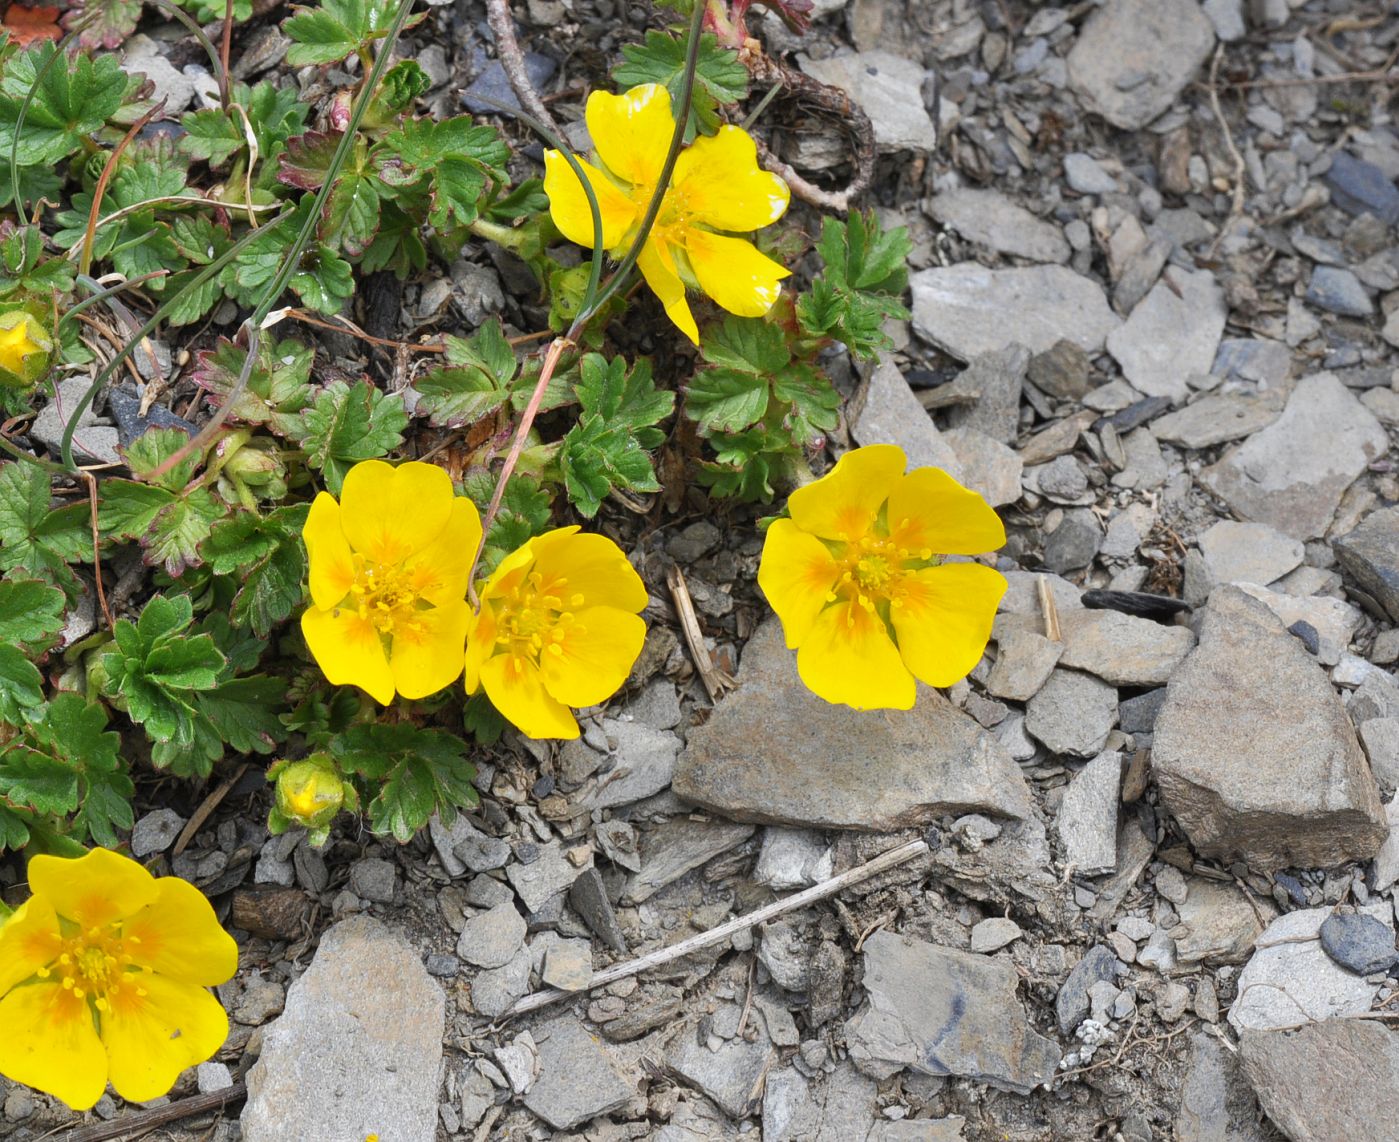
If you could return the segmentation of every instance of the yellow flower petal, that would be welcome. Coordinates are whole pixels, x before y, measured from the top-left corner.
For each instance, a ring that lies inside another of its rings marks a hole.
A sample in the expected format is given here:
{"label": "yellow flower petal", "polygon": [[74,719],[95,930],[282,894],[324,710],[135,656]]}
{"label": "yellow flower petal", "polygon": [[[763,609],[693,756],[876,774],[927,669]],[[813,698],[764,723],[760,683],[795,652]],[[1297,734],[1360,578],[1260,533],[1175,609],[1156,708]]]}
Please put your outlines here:
{"label": "yellow flower petal", "polygon": [[905,581],[902,592],[891,608],[891,621],[896,633],[903,662],[916,677],[930,685],[945,688],[965,677],[977,664],[985,650],[998,605],[1008,586],[1003,574],[980,564],[954,562],[912,573]]}
{"label": "yellow flower petal", "polygon": [[313,501],[302,534],[307,550],[309,569],[308,579],[311,598],[317,607],[329,609],[343,600],[354,582],[355,570],[350,547],[341,526],[341,508],[333,496],[321,491]]}
{"label": "yellow flower petal", "polygon": [[168,1093],[182,1071],[210,1058],[222,1045],[228,1036],[228,1018],[217,1000],[201,987],[144,972],[118,990],[111,998],[111,1010],[101,1017],[101,1038],[109,1056],[110,1078],[116,1092],[128,1101],[145,1102]]}
{"label": "yellow flower petal", "polygon": [[480,686],[481,666],[494,653],[497,625],[493,609],[483,597],[480,609],[469,619],[464,660],[464,679],[465,691],[469,695],[476,693]]}
{"label": "yellow flower petal", "polygon": [[685,246],[690,264],[700,288],[722,308],[738,316],[757,317],[766,314],[780,295],[780,281],[790,275],[790,271],[760,252],[746,239],[730,237],[690,228],[685,235]]}
{"label": "yellow flower petal", "polygon": [[375,563],[395,565],[421,552],[439,537],[451,517],[454,494],[449,475],[437,466],[413,460],[396,467],[374,459],[354,465],[345,477],[341,497],[341,525],[352,549]]}
{"label": "yellow flower petal", "polygon": [[995,512],[979,494],[966,488],[940,469],[925,467],[916,469],[895,483],[889,494],[887,520],[891,537],[899,546],[915,552],[974,555],[994,550],[1005,544],[1004,526]]}
{"label": "yellow flower petal", "polygon": [[697,325],[687,301],[684,285],[678,273],[672,248],[653,233],[644,245],[639,255],[637,265],[648,285],[662,303],[668,317],[696,346],[699,342]]}
{"label": "yellow flower petal", "polygon": [[156,879],[136,861],[99,847],[74,860],[39,854],[31,860],[28,867],[30,886],[34,896],[45,899],[59,916],[73,921],[85,928],[96,927],[134,915],[158,898]]}
{"label": "yellow flower petal", "polygon": [[813,535],[803,531],[791,519],[779,519],[770,526],[765,538],[758,574],[758,584],[781,621],[788,648],[794,649],[801,645],[818,615],[830,601],[830,595],[841,574],[841,568],[824,543]]}
{"label": "yellow flower petal", "polygon": [[646,632],[645,622],[637,615],[608,606],[586,608],[577,613],[561,641],[547,645],[540,659],[544,687],[550,695],[566,706],[581,707],[598,704],[613,696],[626,680],[643,646]]}
{"label": "yellow flower petal", "polygon": [[[544,189],[549,199],[551,219],[568,240],[589,249],[593,247],[594,233],[593,222],[588,200],[578,177],[560,152],[548,149],[545,153],[545,170]],[[641,208],[596,167],[579,158],[578,162],[584,171],[598,203],[603,232],[603,249],[612,250],[620,246],[641,215]]]}
{"label": "yellow flower petal", "polygon": [[449,518],[438,538],[404,565],[410,574],[409,581],[415,593],[437,606],[459,602],[465,598],[470,567],[482,533],[479,513],[474,503],[466,497],[453,497]]}
{"label": "yellow flower petal", "polygon": [[236,943],[221,927],[207,898],[192,884],[176,877],[163,877],[156,881],[158,897],[123,925],[123,937],[137,937],[127,948],[136,964],[171,979],[197,986],[212,986],[228,981],[237,970],[238,952]]}
{"label": "yellow flower petal", "polygon": [[591,93],[587,101],[585,116],[589,134],[598,157],[618,179],[647,190],[658,183],[675,125],[668,89],[658,84],[644,84],[618,95],[598,90]]}
{"label": "yellow flower petal", "polygon": [[397,693],[409,699],[424,698],[453,683],[461,674],[464,663],[464,647],[472,613],[463,598],[418,613],[416,620],[418,629],[395,631],[389,660]]}
{"label": "yellow flower petal", "polygon": [[797,654],[797,668],[804,684],[827,702],[846,704],[857,709],[910,709],[914,704],[916,687],[881,619],[855,603],[841,600],[819,614]]}
{"label": "yellow flower petal", "polygon": [[537,666],[523,658],[503,652],[487,660],[481,668],[481,680],[490,699],[500,713],[528,737],[536,739],[573,739],[579,736],[579,726],[569,709],[546,692],[541,672]]}
{"label": "yellow flower petal", "polygon": [[785,213],[790,201],[790,191],[783,179],[759,167],[754,139],[740,127],[725,125],[712,137],[700,137],[678,157],[672,182],[678,198],[684,201],[686,210],[699,222],[720,231],[741,232],[753,231],[775,222]]}
{"label": "yellow flower petal", "polygon": [[789,498],[789,509],[792,520],[803,530],[826,539],[853,540],[865,535],[873,524],[881,506],[899,480],[907,463],[905,453],[895,445],[874,445],[854,449],[844,454],[829,473],[814,482],[794,491]]}
{"label": "yellow flower petal", "polygon": [[[645,585],[616,543],[602,535],[580,532],[576,526],[553,530],[531,540],[529,544],[534,556],[534,567],[547,583],[562,578],[566,580],[565,609],[605,606],[635,613],[645,608],[648,598]],[[582,602],[572,603],[571,596],[582,594]]]}
{"label": "yellow flower petal", "polygon": [[303,612],[300,625],[308,647],[327,680],[336,685],[357,685],[385,706],[393,700],[394,690],[393,676],[377,630],[352,609],[322,610],[312,607]]}
{"label": "yellow flower petal", "polygon": [[0,928],[0,996],[32,976],[57,958],[61,950],[59,921],[50,902],[42,898],[30,897]]}
{"label": "yellow flower petal", "polygon": [[101,1098],[107,1083],[108,1060],[85,1001],[74,997],[55,980],[16,987],[0,1000],[0,1074],[61,1099],[74,1111],[88,1110]]}

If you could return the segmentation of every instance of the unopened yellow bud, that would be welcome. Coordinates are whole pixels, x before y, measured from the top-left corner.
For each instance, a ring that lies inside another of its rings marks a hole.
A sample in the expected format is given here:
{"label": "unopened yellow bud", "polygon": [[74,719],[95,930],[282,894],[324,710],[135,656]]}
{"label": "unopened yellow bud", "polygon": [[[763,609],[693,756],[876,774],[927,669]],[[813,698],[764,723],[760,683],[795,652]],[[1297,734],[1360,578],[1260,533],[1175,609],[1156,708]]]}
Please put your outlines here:
{"label": "unopened yellow bud", "polygon": [[28,387],[37,382],[47,369],[53,346],[52,338],[37,319],[25,310],[20,309],[0,314],[0,383],[13,387]]}

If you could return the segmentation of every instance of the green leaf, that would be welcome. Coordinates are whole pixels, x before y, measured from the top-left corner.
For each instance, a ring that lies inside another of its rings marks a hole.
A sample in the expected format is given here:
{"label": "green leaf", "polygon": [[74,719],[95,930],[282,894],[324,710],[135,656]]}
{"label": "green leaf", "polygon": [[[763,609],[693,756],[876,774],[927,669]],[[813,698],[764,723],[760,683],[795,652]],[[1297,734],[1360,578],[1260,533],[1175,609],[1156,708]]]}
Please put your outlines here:
{"label": "green leaf", "polygon": [[124,771],[116,770],[111,772],[89,769],[83,778],[79,809],[73,820],[73,828],[78,831],[85,831],[93,843],[106,847],[115,847],[119,839],[118,832],[130,830],[134,823],[132,804],[134,784]]}
{"label": "green leaf", "polygon": [[382,789],[366,806],[372,831],[390,834],[405,844],[438,812],[449,824],[458,808],[473,808],[480,798],[471,783],[476,767],[465,758],[465,742],[450,734],[402,723],[394,725],[372,724],[353,728],[335,738],[330,750],[342,767],[372,781],[382,782]]}
{"label": "green leaf", "polygon": [[67,814],[78,807],[78,776],[74,769],[52,756],[21,746],[15,746],[0,756],[0,796],[12,806],[28,807],[39,814]]}
{"label": "green leaf", "polygon": [[305,504],[279,508],[263,519],[250,512],[239,513],[215,529],[200,551],[218,574],[238,573],[241,584],[230,611],[231,620],[238,626],[250,626],[260,637],[268,634],[274,625],[289,617],[302,601],[307,564],[301,532],[310,505]]}
{"label": "green leaf", "polygon": [[[312,403],[314,388],[310,382],[314,350],[290,338],[280,340],[265,334],[259,341],[258,353],[245,387],[234,403],[230,415],[234,420],[255,425],[265,424],[279,436],[291,436],[299,423],[299,414]],[[211,394],[210,402],[218,408],[233,391],[247,359],[247,351],[227,339],[220,339],[213,351],[200,351],[192,378],[195,384]]]}
{"label": "green leaf", "polygon": [[[152,427],[131,442],[123,454],[127,465],[136,476],[146,478],[189,444],[190,436],[181,429]],[[176,494],[189,483],[199,462],[198,452],[192,452],[154,480],[147,479],[148,483]]]}
{"label": "green leaf", "polygon": [[180,149],[192,159],[208,162],[212,167],[221,166],[227,159],[245,146],[246,140],[234,117],[220,108],[189,111],[180,120],[185,133],[179,140]]}
{"label": "green leaf", "polygon": [[137,539],[147,532],[162,509],[174,500],[174,494],[162,487],[122,479],[112,478],[99,482],[99,506],[98,515],[99,531],[104,539],[131,540]]}
{"label": "green leaf", "polygon": [[766,377],[730,369],[707,369],[696,373],[688,387],[686,395],[686,413],[697,422],[704,433],[741,431],[758,422],[764,415],[768,405],[770,386]]}
{"label": "green leaf", "polygon": [[[552,495],[535,479],[517,472],[506,485],[498,512],[484,545],[480,572],[482,576],[488,575],[505,555],[521,546],[529,539],[548,530],[551,518]],[[463,490],[477,505],[483,516],[494,493],[495,477],[489,470],[483,468],[468,472],[463,481]]]}
{"label": "green leaf", "polygon": [[[190,12],[201,24],[224,19],[226,9],[225,0],[179,0],[180,6]],[[244,24],[252,17],[252,0],[235,0],[233,8],[233,17],[235,24]]]}
{"label": "green leaf", "polygon": [[[686,139],[692,140],[697,130],[712,135],[719,127],[718,105],[736,103],[748,95],[749,73],[734,50],[720,47],[714,34],[704,33],[701,38]],[[643,45],[622,45],[624,62],[613,68],[612,76],[624,91],[648,83],[658,83],[668,87],[673,105],[678,105],[685,66],[686,41],[663,31],[648,31]]]}
{"label": "green leaf", "polygon": [[118,47],[135,31],[142,9],[142,0],[82,0],[81,4],[64,15],[63,25],[68,30],[79,30],[77,42],[84,50],[93,51],[99,48],[113,49]]}
{"label": "green leaf", "polygon": [[825,375],[809,365],[794,365],[773,379],[773,396],[776,401],[788,403],[791,411],[785,415],[784,424],[791,433],[795,443],[810,445],[816,436],[834,429],[839,420],[840,395]]}
{"label": "green leaf", "polygon": [[241,753],[271,754],[286,735],[280,717],[285,701],[286,684],[284,680],[262,675],[255,675],[228,680],[211,691],[198,695],[196,702],[199,710],[210,722],[221,739],[232,749]]}
{"label": "green leaf", "polygon": [[228,513],[228,506],[205,488],[196,487],[179,496],[173,497],[170,503],[158,513],[145,534],[140,539],[147,563],[162,564],[171,577],[178,577],[187,567],[199,564],[198,545],[210,535],[211,527]]}
{"label": "green leaf", "polygon": [[[287,63],[293,67],[334,63],[360,51],[369,49],[388,32],[398,7],[392,0],[324,0],[317,9],[298,8],[295,15],[283,22],[283,31],[294,42],[286,57]],[[409,20],[407,27],[411,27],[424,17],[424,12]]]}
{"label": "green leaf", "polygon": [[11,645],[0,645],[0,721],[17,724],[22,721],[22,710],[35,707],[41,704],[43,699],[42,678],[38,670],[19,647]]}
{"label": "green leaf", "polygon": [[888,318],[904,319],[909,315],[900,299],[907,284],[906,258],[912,247],[905,228],[883,231],[873,213],[865,214],[852,213],[846,223],[826,218],[818,249],[825,263],[825,271],[797,301],[795,314],[802,329],[809,336],[842,341],[855,357],[868,359],[891,343],[882,328]]}
{"label": "green leaf", "polygon": [[590,518],[596,515],[602,500],[613,488],[641,492],[659,491],[659,486],[650,457],[639,445],[634,434],[624,425],[611,425],[601,416],[593,414],[584,416],[564,437],[559,452],[559,462],[570,499],[584,516]]}
{"label": "green leaf", "polygon": [[[9,58],[0,79],[0,155],[9,156],[13,146],[19,166],[55,165],[65,158],[120,111],[127,94],[142,82],[123,73],[114,54],[66,53],[39,78],[39,74],[59,50],[49,42]],[[25,113],[23,131],[15,148],[16,129],[20,113],[32,88],[34,93]]]}
{"label": "green leaf", "polygon": [[40,579],[58,586],[71,600],[79,593],[80,581],[67,564],[77,561],[90,562],[92,557],[90,509],[86,503],[50,510],[50,485],[48,475],[36,466],[17,462],[0,463],[0,572],[20,571],[23,577]]}
{"label": "green leaf", "polygon": [[65,600],[62,592],[39,581],[6,579],[0,582],[0,643],[15,644],[19,643],[42,644],[64,627]]}
{"label": "green leaf", "polygon": [[645,358],[639,359],[629,374],[621,357],[609,362],[599,354],[585,354],[580,363],[580,378],[576,386],[576,392],[583,415],[596,414],[610,426],[627,425],[641,448],[656,448],[664,439],[664,433],[652,427],[674,412],[675,393],[657,390],[652,378],[650,364]]}
{"label": "green leaf", "polygon": [[21,299],[28,295],[46,295],[50,293],[69,293],[74,285],[74,266],[62,257],[45,259],[42,230],[37,226],[21,226],[6,234],[0,231],[0,276],[0,298],[17,297]]}
{"label": "green leaf", "polygon": [[310,307],[326,314],[337,314],[354,291],[353,267],[324,242],[310,245],[300,260],[301,270],[290,279],[290,288]]}
{"label": "green leaf", "polygon": [[458,427],[475,423],[504,405],[510,394],[510,384],[518,370],[517,360],[498,319],[490,319],[471,338],[463,339],[448,335],[445,339],[447,367],[434,368],[413,384],[420,397],[418,407],[435,427]]}
{"label": "green leaf", "polygon": [[354,463],[385,456],[402,442],[402,432],[408,422],[401,394],[386,395],[367,382],[352,385],[338,380],[322,389],[312,406],[303,411],[295,435],[312,466],[323,471],[329,490],[338,496],[345,473]]}
{"label": "green leaf", "polygon": [[413,119],[386,137],[379,161],[379,176],[388,187],[415,188],[425,180],[431,191],[427,221],[440,232],[473,224],[484,209],[492,182],[506,182],[505,166],[509,158],[510,150],[494,127],[476,124],[466,115],[445,120]]}
{"label": "green leaf", "polygon": [[119,754],[121,736],[107,730],[108,718],[105,708],[73,692],[62,692],[54,696],[41,717],[30,724],[27,736],[30,745],[67,766],[76,775],[78,811],[73,823],[80,836],[84,832],[98,844],[113,845],[117,839],[116,829],[129,829],[134,821],[130,800],[134,789]]}
{"label": "green leaf", "polygon": [[718,330],[711,333],[701,346],[701,355],[709,364],[759,375],[773,374],[785,367],[792,357],[783,331],[777,326],[761,319],[728,316]]}
{"label": "green leaf", "polygon": [[30,835],[28,823],[32,815],[27,812],[14,810],[0,803],[0,849],[20,850],[28,843]]}

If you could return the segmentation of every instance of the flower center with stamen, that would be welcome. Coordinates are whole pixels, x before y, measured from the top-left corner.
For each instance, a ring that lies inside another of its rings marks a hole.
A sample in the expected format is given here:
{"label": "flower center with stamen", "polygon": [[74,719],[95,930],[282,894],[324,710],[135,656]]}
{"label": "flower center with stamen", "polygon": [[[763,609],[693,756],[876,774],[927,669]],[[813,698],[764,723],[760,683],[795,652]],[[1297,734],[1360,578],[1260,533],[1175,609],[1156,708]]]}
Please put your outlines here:
{"label": "flower center with stamen", "polygon": [[877,603],[893,599],[899,594],[907,563],[914,557],[914,553],[897,546],[889,537],[868,533],[858,539],[848,542],[841,557],[844,565],[841,581],[865,609],[872,609]]}
{"label": "flower center with stamen", "polygon": [[563,654],[562,644],[571,629],[581,630],[572,609],[582,605],[585,597],[580,593],[569,593],[567,578],[559,576],[546,582],[538,571],[533,571],[504,599],[501,607],[496,645],[514,655],[538,664],[542,653]]}
{"label": "flower center with stamen", "polygon": [[421,627],[418,596],[413,587],[410,575],[401,567],[364,561],[356,557],[356,577],[350,591],[355,607],[360,617],[370,622],[381,635],[392,636],[395,632],[416,631]]}
{"label": "flower center with stamen", "polygon": [[133,959],[126,946],[141,942],[135,937],[122,937],[120,924],[113,923],[102,927],[96,927],[64,940],[58,958],[37,972],[40,979],[48,979],[57,973],[64,990],[79,1000],[90,1000],[99,1011],[108,1011],[112,1000],[126,987],[134,987],[137,995],[144,995],[144,990],[135,984],[136,975],[130,970]]}

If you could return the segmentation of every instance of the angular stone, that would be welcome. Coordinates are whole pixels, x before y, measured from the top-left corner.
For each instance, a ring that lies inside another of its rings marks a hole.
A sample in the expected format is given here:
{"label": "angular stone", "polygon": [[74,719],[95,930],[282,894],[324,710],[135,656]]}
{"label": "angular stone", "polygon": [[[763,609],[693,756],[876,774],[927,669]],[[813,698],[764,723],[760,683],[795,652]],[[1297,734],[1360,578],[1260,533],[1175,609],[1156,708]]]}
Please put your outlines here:
{"label": "angular stone", "polygon": [[980,954],[990,954],[1010,944],[1023,934],[1022,930],[1016,922],[1006,917],[991,917],[976,924],[972,929],[970,935],[970,947],[972,952]]}
{"label": "angular stone", "polygon": [[[711,1050],[708,1041],[707,1026],[710,1020],[681,1027],[668,1041],[666,1055],[667,1066],[688,1083],[701,1091],[732,1118],[741,1119],[748,1115],[753,1104],[760,1095],[762,1077],[771,1065],[773,1048],[762,1018],[749,1022],[758,1033],[751,1041],[742,1037],[722,1039],[717,1050]],[[731,1013],[737,1024],[738,1010],[735,1006]],[[717,1020],[726,1013],[722,1010],[711,1018]]]}
{"label": "angular stone", "polygon": [[1197,541],[1207,570],[1214,583],[1244,582],[1267,585],[1301,565],[1305,554],[1303,543],[1266,525],[1220,520],[1199,536]]}
{"label": "angular stone", "polygon": [[578,800],[578,807],[591,810],[629,804],[659,792],[668,787],[673,777],[676,757],[681,745],[679,738],[667,730],[657,730],[641,723],[605,718],[601,727],[608,739],[616,742],[615,767],[593,792]]}
{"label": "angular stone", "polygon": [[1319,936],[1322,948],[1332,960],[1349,970],[1363,976],[1386,972],[1399,960],[1399,953],[1396,949],[1393,928],[1370,915],[1351,912],[1337,912],[1329,916],[1321,925]]}
{"label": "angular stone", "polygon": [[1066,573],[1085,567],[1093,561],[1104,539],[1104,530],[1095,513],[1087,508],[1067,511],[1058,526],[1045,540],[1043,560],[1045,566],[1058,573]]}
{"label": "angular stone", "polygon": [[1201,1032],[1191,1036],[1191,1060],[1181,1092],[1180,1107],[1175,1123],[1175,1139],[1179,1142],[1275,1142],[1276,1134],[1260,1121],[1259,1109],[1236,1052],[1225,1046],[1216,1035]]}
{"label": "angular stone", "polygon": [[1318,265],[1314,269],[1304,300],[1321,309],[1344,316],[1363,318],[1371,316],[1375,306],[1354,272],[1338,266]]}
{"label": "angular stone", "polygon": [[938,139],[937,128],[926,110],[921,92],[926,73],[920,65],[905,57],[881,49],[835,56],[823,60],[802,59],[802,70],[824,83],[842,90],[865,111],[871,120],[877,145],[885,151],[909,150],[928,151],[936,148]]}
{"label": "angular stone", "polygon": [[1010,627],[997,633],[997,657],[986,681],[987,691],[996,697],[1019,702],[1027,701],[1035,695],[1050,675],[1063,653],[1064,645],[1062,641],[1052,640],[1030,631]]}
{"label": "angular stone", "polygon": [[852,1060],[872,1077],[888,1076],[904,1068],[928,1075],[965,1077],[1024,1095],[1053,1076],[1060,1057],[1059,1047],[1029,1026],[1016,993],[1019,976],[1013,966],[1003,961],[945,948],[881,929],[863,944],[865,1004],[845,1025]]}
{"label": "angular stone", "polygon": [[1034,353],[1045,352],[1061,339],[1068,339],[1089,353],[1100,351],[1109,333],[1120,324],[1099,285],[1063,266],[1042,266],[992,270],[975,263],[962,263],[948,267],[936,267],[916,272],[911,278],[914,331],[922,338],[965,361],[1019,343]]}
{"label": "angular stone", "polygon": [[591,943],[585,939],[560,939],[546,949],[541,976],[545,984],[566,991],[583,991],[591,986],[593,974]]}
{"label": "angular stone", "polygon": [[1380,607],[1391,620],[1399,623],[1399,508],[1391,507],[1371,512],[1356,528],[1334,542],[1333,549],[1344,571],[1360,589]]}
{"label": "angular stone", "polygon": [[1089,112],[1097,113],[1117,127],[1131,131],[1144,127],[1168,108],[1197,71],[1214,45],[1214,28],[1194,0],[1111,0],[1089,18],[1067,58],[1070,85]]}
{"label": "angular stone", "polygon": [[1108,336],[1107,347],[1134,388],[1147,395],[1183,399],[1188,392],[1187,378],[1210,372],[1229,312],[1223,292],[1210,271],[1202,270],[1193,273],[1172,269],[1132,311],[1127,321]]}
{"label": "angular stone", "polygon": [[309,969],[289,987],[283,1014],[265,1030],[262,1051],[247,1077],[248,1099],[241,1116],[242,1137],[252,1142],[322,1142],[330,1138],[360,1139],[376,1132],[386,1139],[427,1140],[435,1137],[445,1012],[443,989],[426,973],[417,953],[399,936],[371,917],[358,916],[338,923],[324,935]]}
{"label": "angular stone", "polygon": [[1202,482],[1245,519],[1265,523],[1284,533],[1305,540],[1324,535],[1347,488],[1366,467],[1388,449],[1388,436],[1377,420],[1335,376],[1325,372],[1299,381],[1281,416],[1272,425],[1257,432],[1199,475]]}
{"label": "angular stone", "polygon": [[932,466],[943,469],[955,478],[961,478],[960,464],[952,447],[942,436],[890,357],[881,358],[870,377],[863,405],[853,419],[852,434],[859,445],[895,444],[904,450],[910,467]]}
{"label": "angular stone", "polygon": [[1159,440],[1185,448],[1197,450],[1252,435],[1276,421],[1283,411],[1286,396],[1278,391],[1269,391],[1256,395],[1245,393],[1209,394],[1177,411],[1158,418],[1151,427]]}
{"label": "angular stone", "polygon": [[1154,728],[1153,767],[1162,799],[1202,855],[1244,860],[1263,870],[1287,866],[1326,867],[1375,855],[1386,834],[1378,793],[1346,712],[1324,673],[1263,605],[1235,586],[1221,586],[1212,595],[1202,623],[1200,645],[1174,673]]}
{"label": "angular stone", "polygon": [[1240,1040],[1241,1064],[1266,1114],[1292,1142],[1336,1142],[1341,1139],[1392,1137],[1399,1119],[1399,1036],[1377,1021],[1334,1019],[1291,1030],[1245,1031]]}
{"label": "angular stone", "polygon": [[950,392],[963,392],[976,397],[974,403],[954,405],[946,411],[947,423],[951,428],[974,428],[1002,444],[1013,444],[1019,432],[1019,411],[1024,380],[1031,357],[1030,351],[1018,344],[1011,344],[1002,349],[978,355],[946,389]]}
{"label": "angular stone", "polygon": [[1264,926],[1259,920],[1260,912],[1267,922],[1276,916],[1277,909],[1267,900],[1251,900],[1237,887],[1198,877],[1189,879],[1187,897],[1176,907],[1180,922],[1168,932],[1175,943],[1178,962],[1185,965],[1206,961],[1225,963],[1240,962],[1247,958]]}
{"label": "angular stone", "polygon": [[1122,755],[1120,751],[1104,751],[1073,777],[1064,793],[1055,824],[1064,851],[1065,863],[1081,875],[1092,876],[1114,871],[1117,863],[1116,845],[1122,771]]}
{"label": "angular stone", "polygon": [[1359,610],[1342,599],[1326,596],[1296,596],[1245,582],[1237,584],[1238,589],[1261,602],[1275,615],[1283,626],[1292,630],[1299,621],[1310,626],[1317,636],[1314,654],[1318,661],[1329,666],[1337,664],[1344,655],[1352,637],[1363,621],[1363,616]]}
{"label": "angular stone", "polygon": [[1047,681],[1029,702],[1026,711],[1025,730],[1053,753],[1085,757],[1094,756],[1101,750],[1117,718],[1117,688],[1081,672],[1056,668]]}
{"label": "angular stone", "polygon": [[1015,502],[1021,496],[1021,481],[1024,465],[1019,455],[1008,446],[973,428],[954,428],[943,434],[943,438],[955,453],[961,472],[961,483],[982,495],[993,508]]}
{"label": "angular stone", "polygon": [[636,904],[648,899],[658,891],[714,857],[742,843],[755,832],[752,825],[710,821],[695,821],[685,817],[675,817],[662,823],[644,834],[641,849],[641,869],[627,881],[622,897],[624,904]]}
{"label": "angular stone", "polygon": [[1006,195],[996,190],[968,188],[953,188],[934,195],[929,204],[929,211],[936,220],[955,230],[968,240],[997,252],[1041,263],[1066,263],[1072,253],[1060,227],[1036,217]]}
{"label": "angular stone", "polygon": [[1257,939],[1256,950],[1238,978],[1238,995],[1227,1017],[1237,1031],[1279,1029],[1305,1022],[1368,1011],[1378,987],[1333,962],[1321,948],[1318,936],[1321,925],[1331,913],[1330,908],[1317,908],[1288,913],[1275,919]]}
{"label": "angular stone", "polygon": [[1059,614],[1064,645],[1059,665],[1085,671],[1115,685],[1156,686],[1166,683],[1175,669],[1194,648],[1196,639],[1188,627],[1168,626],[1150,620],[1110,610],[1082,609]]}
{"label": "angular stone", "polygon": [[864,831],[886,831],[930,822],[943,815],[981,812],[1020,819],[1032,813],[1032,802],[1023,776],[996,738],[930,688],[920,687],[917,705],[910,711],[856,711],[832,705],[809,693],[797,675],[794,655],[785,648],[779,623],[774,618],[760,626],[745,648],[737,691],[720,703],[706,724],[692,730],[678,764],[673,789],[679,797],[736,820]]}
{"label": "angular stone", "polygon": [[635,1087],[619,1073],[606,1049],[570,1014],[553,1020],[533,1030],[539,1053],[539,1077],[524,1097],[525,1106],[557,1130],[568,1131],[585,1122],[621,1108],[635,1093]]}
{"label": "angular stone", "polygon": [[511,901],[506,901],[467,920],[457,945],[457,955],[468,963],[484,968],[499,968],[509,962],[523,946],[527,930],[526,922]]}
{"label": "angular stone", "polygon": [[1061,1035],[1070,1036],[1090,1013],[1089,991],[1097,983],[1114,981],[1120,965],[1112,949],[1100,943],[1091,948],[1075,966],[1057,993],[1055,1001],[1056,1017]]}
{"label": "angular stone", "polygon": [[532,956],[528,947],[522,947],[509,962],[498,968],[480,970],[471,981],[471,1005],[483,1015],[493,1018],[503,1015],[516,1001],[529,991]]}
{"label": "angular stone", "polygon": [[1359,736],[1374,775],[1383,792],[1390,795],[1399,785],[1399,717],[1377,717],[1365,721],[1358,726]]}
{"label": "angular stone", "polygon": [[[530,912],[538,912],[551,897],[569,888],[582,870],[571,862],[564,853],[564,843],[556,841],[540,846],[536,860],[527,864],[518,862],[510,864],[506,871],[507,877]],[[591,859],[585,867],[591,867]]]}
{"label": "angular stone", "polygon": [[783,892],[804,887],[828,878],[832,874],[833,858],[831,847],[817,831],[769,826],[763,830],[762,847],[751,877],[758,883]]}

